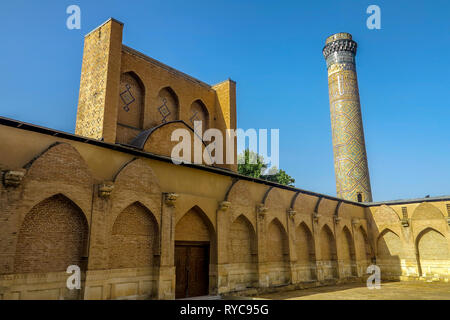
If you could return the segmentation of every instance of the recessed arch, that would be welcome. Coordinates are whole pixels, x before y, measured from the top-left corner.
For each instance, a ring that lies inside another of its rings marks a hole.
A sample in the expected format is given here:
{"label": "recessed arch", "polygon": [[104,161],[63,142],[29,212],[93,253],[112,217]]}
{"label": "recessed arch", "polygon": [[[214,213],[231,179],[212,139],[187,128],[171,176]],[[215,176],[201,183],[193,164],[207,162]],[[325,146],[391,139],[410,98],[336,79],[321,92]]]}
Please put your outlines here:
{"label": "recessed arch", "polygon": [[320,258],[322,265],[322,270],[324,279],[329,279],[338,278],[337,259],[337,255],[336,242],[333,233],[328,225],[324,224],[320,232]]}
{"label": "recessed arch", "polygon": [[369,242],[367,234],[363,227],[359,226],[355,233],[355,247],[357,263],[358,267],[360,270],[360,274],[365,274],[368,266],[370,265],[373,257],[373,250]]}
{"label": "recessed arch", "polygon": [[377,264],[381,269],[383,279],[384,278],[388,278],[397,277],[401,275],[401,269],[400,260],[402,255],[403,247],[402,243],[399,236],[394,232],[390,229],[386,228],[380,234],[377,239]]}
{"label": "recessed arch", "polygon": [[258,281],[257,266],[257,251],[256,234],[251,223],[245,215],[241,214],[233,221],[230,227],[228,241],[228,255],[230,264],[229,267],[229,278],[231,290],[241,290],[252,286]]}
{"label": "recessed arch", "polygon": [[415,209],[411,217],[411,220],[444,220],[444,216],[441,211],[435,206],[427,202],[423,202]]}
{"label": "recessed arch", "polygon": [[210,115],[208,109],[201,99],[196,99],[198,100],[193,101],[190,107],[188,122],[191,127],[194,128],[194,122],[197,121],[201,121],[202,123],[202,132],[206,131],[209,127]]}
{"label": "recessed arch", "polygon": [[303,281],[306,281],[316,279],[316,258],[314,240],[313,235],[306,223],[302,222],[296,227],[295,240],[295,245],[297,256],[296,269],[298,274],[297,278]]}
{"label": "recessed arch", "polygon": [[179,100],[178,96],[173,89],[169,86],[168,86],[161,89],[158,94],[158,101],[156,109],[158,116],[158,123],[164,123],[172,121],[179,120],[180,119]]}
{"label": "recessed arch", "polygon": [[145,108],[145,87],[143,82],[135,72],[131,71],[120,74],[120,84],[118,100],[117,125],[116,134],[116,142],[127,144],[131,142],[139,133],[143,128],[143,116]]}
{"label": "recessed arch", "polygon": [[448,241],[443,234],[434,228],[428,227],[420,232],[415,241],[417,256],[418,269],[420,275],[425,276],[436,276],[434,275],[444,276],[448,275],[448,267],[450,260],[450,251],[448,245]]}
{"label": "recessed arch", "polygon": [[356,262],[355,251],[352,234],[351,233],[347,226],[344,226],[342,230],[341,237],[341,246],[342,250],[340,259],[342,262],[342,269],[344,276],[348,277],[357,275],[356,266]]}
{"label": "recessed arch", "polygon": [[268,230],[268,240],[269,238],[268,251],[270,252],[268,261],[280,261],[287,260],[288,246],[287,239],[287,235],[283,225],[278,219],[279,218],[275,218],[269,223]]}
{"label": "recessed arch", "polygon": [[83,270],[85,270],[87,261],[83,258],[87,255],[88,227],[88,223],[82,210],[71,200],[62,194],[56,194],[36,204],[26,215],[20,227],[16,249],[14,265],[14,273],[23,273],[56,272],[65,271],[69,265],[78,265]]}
{"label": "recessed arch", "polygon": [[109,269],[134,268],[153,268],[158,264],[159,244],[159,229],[157,221],[153,213],[144,205],[137,201],[127,206],[117,217],[112,227],[110,239],[109,260]]}
{"label": "recessed arch", "polygon": [[267,225],[266,246],[266,250],[267,254],[266,258],[268,266],[269,285],[279,285],[288,283],[290,279],[290,275],[288,263],[289,261],[289,246],[287,234],[281,222],[276,217]]}
{"label": "recessed arch", "polygon": [[267,249],[268,253],[267,260],[269,262],[281,262],[288,261],[288,246],[287,235],[283,225],[276,217],[268,224],[267,239]]}
{"label": "recessed arch", "polygon": [[204,211],[198,205],[194,205],[181,216],[176,223],[176,228],[175,241],[211,241],[214,237],[214,227],[212,223]]}

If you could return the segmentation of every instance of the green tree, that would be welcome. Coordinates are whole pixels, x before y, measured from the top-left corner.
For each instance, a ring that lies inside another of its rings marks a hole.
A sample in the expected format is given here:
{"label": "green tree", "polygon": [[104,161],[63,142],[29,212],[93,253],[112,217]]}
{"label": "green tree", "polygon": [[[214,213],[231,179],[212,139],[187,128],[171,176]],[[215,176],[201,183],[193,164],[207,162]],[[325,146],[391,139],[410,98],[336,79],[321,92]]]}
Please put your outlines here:
{"label": "green tree", "polygon": [[284,170],[274,167],[270,168],[268,174],[263,174],[269,166],[265,162],[263,157],[252,151],[246,149],[243,153],[238,155],[238,171],[240,174],[256,178],[258,178],[277,183],[290,186],[294,186],[295,179],[288,175]]}
{"label": "green tree", "polygon": [[246,149],[243,153],[238,155],[238,172],[243,175],[256,178],[260,178],[262,173],[268,168],[264,161],[263,157],[252,151]]}

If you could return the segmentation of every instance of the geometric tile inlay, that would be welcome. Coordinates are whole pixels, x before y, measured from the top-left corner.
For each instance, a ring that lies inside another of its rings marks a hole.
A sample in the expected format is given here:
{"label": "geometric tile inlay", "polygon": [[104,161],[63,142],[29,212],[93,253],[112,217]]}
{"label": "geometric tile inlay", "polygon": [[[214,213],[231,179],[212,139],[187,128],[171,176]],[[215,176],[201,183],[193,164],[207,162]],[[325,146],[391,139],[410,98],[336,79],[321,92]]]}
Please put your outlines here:
{"label": "geometric tile inlay", "polygon": [[371,191],[363,129],[355,63],[356,45],[349,34],[343,33],[335,40],[328,42],[323,49],[323,53],[327,62],[331,120],[337,195],[342,198],[358,202],[358,194],[362,195],[363,202],[372,201]]}

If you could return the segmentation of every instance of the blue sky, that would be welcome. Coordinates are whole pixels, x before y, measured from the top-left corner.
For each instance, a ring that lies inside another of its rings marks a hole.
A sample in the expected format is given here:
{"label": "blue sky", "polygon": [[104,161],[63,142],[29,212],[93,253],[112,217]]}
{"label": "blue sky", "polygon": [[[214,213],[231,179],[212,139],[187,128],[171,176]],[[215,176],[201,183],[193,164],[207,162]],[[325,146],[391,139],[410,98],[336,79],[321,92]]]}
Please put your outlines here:
{"label": "blue sky", "polygon": [[[450,0],[425,1],[335,0],[309,1],[98,1],[16,1],[2,2],[0,13],[1,44],[0,65],[3,75],[0,79],[0,115],[68,132],[74,132],[81,66],[84,35],[110,17],[124,22],[124,43],[171,66],[211,84],[230,78],[237,82],[238,123],[239,128],[280,128],[280,166],[296,179],[296,186],[308,190],[335,195],[335,188],[326,66],[321,52],[326,36],[338,32],[349,32],[358,43],[357,64],[361,101],[373,195],[375,201],[450,194]],[[81,7],[81,30],[66,29],[66,8],[73,3]],[[367,7],[376,3],[381,9],[381,30],[370,30],[366,27]]]}

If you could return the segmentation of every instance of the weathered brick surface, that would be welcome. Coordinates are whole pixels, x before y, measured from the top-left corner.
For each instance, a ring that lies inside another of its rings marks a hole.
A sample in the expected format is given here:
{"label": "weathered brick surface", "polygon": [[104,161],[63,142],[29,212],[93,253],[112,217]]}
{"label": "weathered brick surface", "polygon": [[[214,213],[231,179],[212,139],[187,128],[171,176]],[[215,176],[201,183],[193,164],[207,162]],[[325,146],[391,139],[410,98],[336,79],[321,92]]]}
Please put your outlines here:
{"label": "weathered brick surface", "polygon": [[65,271],[69,265],[83,265],[82,257],[85,253],[88,234],[88,230],[87,223],[81,210],[68,199],[61,195],[56,195],[45,200],[34,207],[30,211],[26,216],[19,230],[19,237],[17,242],[14,269],[14,273],[52,272],[61,271]]}
{"label": "weathered brick surface", "polygon": [[124,268],[149,267],[153,267],[156,262],[154,254],[158,252],[158,226],[153,214],[139,203],[134,203],[123,211],[117,218],[114,224],[110,241],[110,251],[109,266],[111,269]]}

